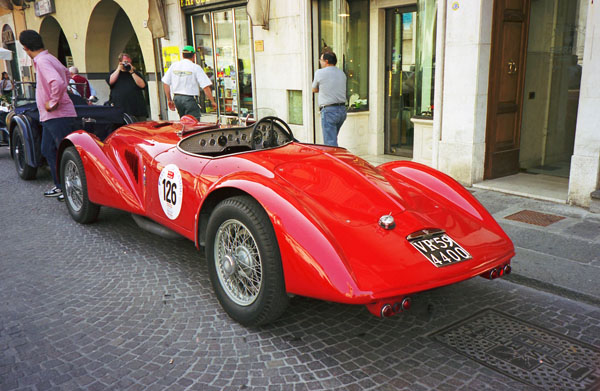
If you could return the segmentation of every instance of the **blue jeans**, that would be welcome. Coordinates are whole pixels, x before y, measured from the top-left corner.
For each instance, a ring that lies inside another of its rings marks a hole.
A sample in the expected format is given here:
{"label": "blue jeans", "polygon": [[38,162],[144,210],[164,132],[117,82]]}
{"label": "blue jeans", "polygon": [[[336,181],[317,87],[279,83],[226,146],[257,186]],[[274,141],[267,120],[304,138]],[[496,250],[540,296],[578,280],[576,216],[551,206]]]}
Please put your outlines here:
{"label": "blue jeans", "polygon": [[67,117],[65,118],[56,118],[41,122],[42,128],[42,138],[41,151],[49,166],[54,184],[59,188],[61,188],[59,179],[57,175],[56,159],[57,149],[62,139],[72,132],[74,130],[75,122],[75,117]]}
{"label": "blue jeans", "polygon": [[347,114],[347,110],[345,106],[326,106],[321,111],[321,121],[324,143],[325,145],[334,146],[338,146],[337,139],[340,129],[346,118]]}

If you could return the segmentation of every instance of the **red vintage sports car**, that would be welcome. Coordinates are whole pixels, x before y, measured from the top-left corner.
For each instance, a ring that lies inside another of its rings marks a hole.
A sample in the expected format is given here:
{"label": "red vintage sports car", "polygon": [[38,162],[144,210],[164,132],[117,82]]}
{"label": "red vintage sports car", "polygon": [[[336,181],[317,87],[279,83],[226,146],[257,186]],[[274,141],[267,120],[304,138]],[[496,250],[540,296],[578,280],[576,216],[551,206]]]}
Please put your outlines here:
{"label": "red vintage sports car", "polygon": [[408,161],[395,161],[375,167],[344,149],[298,142],[285,122],[275,117],[266,117],[246,127],[197,122],[185,117],[179,122],[144,122],[122,126],[103,142],[88,132],[77,131],[65,138],[60,146],[58,160],[68,211],[76,222],[89,223],[96,219],[101,205],[131,212],[138,222],[165,227],[205,247],[211,281],[219,301],[226,313],[241,324],[255,326],[275,320],[285,310],[290,296],[299,295],[342,303],[366,305],[370,312],[385,318],[410,308],[410,294],[454,283],[480,275],[492,279],[510,273],[510,260],[514,255],[514,245],[493,218],[465,188],[448,176],[429,167]]}

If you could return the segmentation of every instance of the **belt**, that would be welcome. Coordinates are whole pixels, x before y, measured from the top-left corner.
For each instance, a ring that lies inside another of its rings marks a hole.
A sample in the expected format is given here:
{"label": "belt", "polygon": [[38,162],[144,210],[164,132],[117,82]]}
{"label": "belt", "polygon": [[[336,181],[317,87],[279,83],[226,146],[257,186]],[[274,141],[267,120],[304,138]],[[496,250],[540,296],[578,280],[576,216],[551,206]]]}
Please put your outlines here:
{"label": "belt", "polygon": [[327,104],[323,105],[320,106],[320,110],[321,110],[326,107],[335,106],[345,106],[345,103],[335,103],[331,104]]}
{"label": "belt", "polygon": [[187,96],[195,98],[198,97],[194,95],[190,95],[175,93],[172,95],[177,96]]}

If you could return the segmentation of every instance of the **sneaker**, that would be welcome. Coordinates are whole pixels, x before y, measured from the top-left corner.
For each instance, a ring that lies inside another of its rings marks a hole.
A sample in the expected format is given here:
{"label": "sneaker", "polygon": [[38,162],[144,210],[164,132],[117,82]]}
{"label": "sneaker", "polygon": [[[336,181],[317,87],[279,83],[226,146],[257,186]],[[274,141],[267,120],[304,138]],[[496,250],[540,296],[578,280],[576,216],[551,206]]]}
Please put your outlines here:
{"label": "sneaker", "polygon": [[60,194],[57,198],[57,199],[59,202],[63,202],[65,201],[65,197],[64,194]]}
{"label": "sneaker", "polygon": [[62,190],[55,186],[53,188],[45,192],[44,191],[44,196],[47,197],[56,197],[62,194]]}

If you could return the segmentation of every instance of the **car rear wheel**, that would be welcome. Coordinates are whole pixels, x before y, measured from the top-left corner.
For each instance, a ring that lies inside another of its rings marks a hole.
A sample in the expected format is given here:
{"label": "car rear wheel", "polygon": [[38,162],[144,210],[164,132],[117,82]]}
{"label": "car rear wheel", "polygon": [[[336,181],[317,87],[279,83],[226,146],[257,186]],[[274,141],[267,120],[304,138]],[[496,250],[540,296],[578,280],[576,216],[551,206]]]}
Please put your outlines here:
{"label": "car rear wheel", "polygon": [[37,173],[37,167],[33,167],[28,165],[26,161],[24,142],[25,139],[21,128],[18,125],[13,131],[11,147],[17,173],[19,177],[25,180],[30,180],[35,178]]}
{"label": "car rear wheel", "polygon": [[206,251],[211,282],[221,305],[230,317],[245,326],[257,326],[271,322],[280,316],[288,305],[288,298],[286,293],[280,254],[272,224],[263,208],[253,198],[246,196],[239,196],[227,199],[218,204],[211,216],[207,229],[207,247]]}
{"label": "car rear wheel", "polygon": [[61,159],[61,175],[63,190],[68,211],[73,219],[78,222],[84,224],[90,223],[96,220],[100,209],[100,206],[89,201],[87,189],[87,183],[82,161],[75,147],[68,147],[65,151]]}

